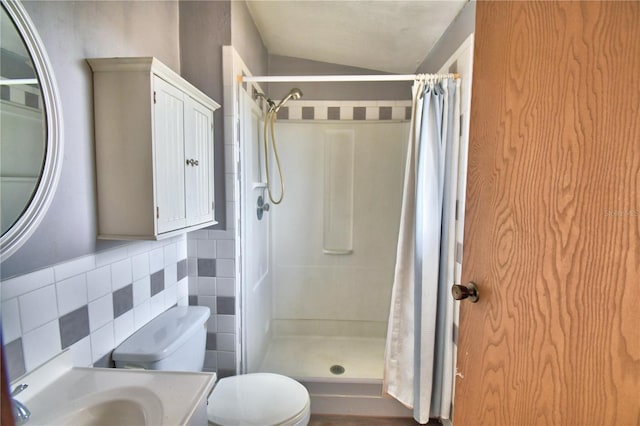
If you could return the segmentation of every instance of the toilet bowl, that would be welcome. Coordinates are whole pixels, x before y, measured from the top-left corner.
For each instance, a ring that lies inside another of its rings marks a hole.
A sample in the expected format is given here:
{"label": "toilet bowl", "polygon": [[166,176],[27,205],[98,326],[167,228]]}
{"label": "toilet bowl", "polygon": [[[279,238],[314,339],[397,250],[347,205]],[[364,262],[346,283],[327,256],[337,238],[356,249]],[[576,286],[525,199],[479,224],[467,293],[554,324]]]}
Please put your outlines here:
{"label": "toilet bowl", "polygon": [[[208,399],[207,413],[210,424],[226,426],[300,426],[308,424],[310,416],[310,400],[308,392],[304,386],[289,377],[270,373],[254,373],[223,378],[219,380]],[[206,322],[210,315],[208,307],[196,306],[172,308],[158,316],[131,336],[113,351],[112,356],[117,368],[140,368],[158,370],[185,371],[201,371],[204,359],[206,336]]]}

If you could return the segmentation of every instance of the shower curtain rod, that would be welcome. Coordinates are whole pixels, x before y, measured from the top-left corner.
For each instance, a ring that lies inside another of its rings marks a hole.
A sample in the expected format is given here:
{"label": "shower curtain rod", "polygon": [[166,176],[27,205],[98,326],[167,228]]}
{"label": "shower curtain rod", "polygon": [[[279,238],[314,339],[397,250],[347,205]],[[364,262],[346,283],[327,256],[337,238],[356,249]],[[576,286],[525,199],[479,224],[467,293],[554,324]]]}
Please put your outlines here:
{"label": "shower curtain rod", "polygon": [[264,82],[268,83],[283,82],[358,82],[391,81],[411,81],[422,75],[448,77],[452,75],[454,79],[460,79],[460,74],[455,73],[453,74],[408,74],[370,75],[325,75],[293,76],[246,76],[238,75],[237,79],[239,83],[246,82]]}

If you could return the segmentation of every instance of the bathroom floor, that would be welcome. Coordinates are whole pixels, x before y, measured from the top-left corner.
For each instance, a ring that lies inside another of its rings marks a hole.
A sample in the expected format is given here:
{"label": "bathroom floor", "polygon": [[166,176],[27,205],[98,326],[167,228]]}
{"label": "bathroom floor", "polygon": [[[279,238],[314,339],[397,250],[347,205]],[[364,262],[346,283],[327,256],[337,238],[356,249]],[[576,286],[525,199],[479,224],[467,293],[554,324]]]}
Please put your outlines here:
{"label": "bathroom floor", "polygon": [[271,343],[262,365],[261,371],[278,373],[292,377],[341,378],[349,379],[354,378],[381,379],[383,372],[383,361],[385,346],[385,339],[373,337],[311,336],[280,336],[272,339]]}

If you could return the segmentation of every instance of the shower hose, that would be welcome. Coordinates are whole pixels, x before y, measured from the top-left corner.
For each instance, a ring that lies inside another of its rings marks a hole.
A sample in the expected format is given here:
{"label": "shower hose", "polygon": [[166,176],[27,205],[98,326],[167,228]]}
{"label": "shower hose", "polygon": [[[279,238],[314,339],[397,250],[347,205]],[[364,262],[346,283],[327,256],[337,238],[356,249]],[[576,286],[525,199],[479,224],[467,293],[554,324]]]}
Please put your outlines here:
{"label": "shower hose", "polygon": [[[266,177],[266,186],[269,199],[274,205],[280,204],[284,196],[285,191],[281,165],[277,149],[275,134],[274,130],[277,113],[275,108],[271,107],[267,112],[265,118],[263,131],[264,135],[263,139]],[[272,192],[269,165],[269,152],[268,148],[269,142],[269,134],[270,137],[280,182],[280,198],[274,199]]]}

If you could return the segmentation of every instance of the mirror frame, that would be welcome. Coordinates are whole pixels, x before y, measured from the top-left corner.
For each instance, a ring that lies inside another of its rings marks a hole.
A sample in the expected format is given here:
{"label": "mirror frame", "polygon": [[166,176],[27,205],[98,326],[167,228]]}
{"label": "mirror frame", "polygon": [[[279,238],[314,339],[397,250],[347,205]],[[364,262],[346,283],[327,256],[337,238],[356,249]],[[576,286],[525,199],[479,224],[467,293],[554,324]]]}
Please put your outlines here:
{"label": "mirror frame", "polygon": [[46,121],[45,126],[46,135],[45,140],[45,156],[41,176],[32,198],[20,217],[16,221],[0,238],[0,262],[5,260],[21,247],[29,238],[41,222],[51,204],[60,176],[63,157],[63,128],[62,111],[56,82],[53,73],[53,68],[46,53],[43,43],[35,29],[34,25],[23,6],[19,0],[1,0],[2,5],[10,16],[23,39],[34,65],[42,94]]}

